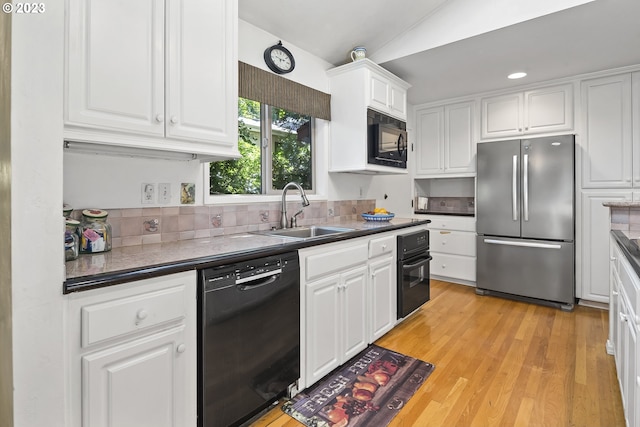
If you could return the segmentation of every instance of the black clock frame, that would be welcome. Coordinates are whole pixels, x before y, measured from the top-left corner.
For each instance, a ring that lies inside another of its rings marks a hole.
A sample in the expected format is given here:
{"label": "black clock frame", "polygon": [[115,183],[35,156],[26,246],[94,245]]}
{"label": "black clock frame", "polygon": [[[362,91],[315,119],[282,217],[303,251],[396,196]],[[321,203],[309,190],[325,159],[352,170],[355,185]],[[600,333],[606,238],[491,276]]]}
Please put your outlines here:
{"label": "black clock frame", "polygon": [[[283,46],[281,41],[279,41],[278,44],[268,47],[264,52],[264,58],[265,62],[269,69],[278,74],[284,74],[289,73],[294,70],[295,66],[295,61],[292,53],[288,49]],[[283,70],[276,65],[271,58],[271,52],[276,49],[280,50],[287,54],[290,59],[291,63],[291,68],[287,70]]]}

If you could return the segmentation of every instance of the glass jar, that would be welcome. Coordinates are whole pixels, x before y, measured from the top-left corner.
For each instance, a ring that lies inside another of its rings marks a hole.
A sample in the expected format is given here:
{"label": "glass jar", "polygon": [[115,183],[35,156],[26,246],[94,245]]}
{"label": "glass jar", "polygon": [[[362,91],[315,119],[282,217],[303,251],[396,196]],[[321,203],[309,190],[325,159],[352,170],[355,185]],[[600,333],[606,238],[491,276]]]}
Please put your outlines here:
{"label": "glass jar", "polygon": [[95,209],[87,209],[82,211],[81,233],[80,248],[80,253],[90,253],[105,252],[111,250],[112,242],[112,231],[111,226],[107,221],[108,212],[103,210]]}
{"label": "glass jar", "polygon": [[80,222],[76,220],[66,219],[65,224],[64,244],[65,256],[65,261],[76,260],[79,254],[80,240],[79,230]]}
{"label": "glass jar", "polygon": [[64,204],[63,207],[63,216],[66,218],[70,218],[72,213],[73,209],[70,205],[66,204]]}

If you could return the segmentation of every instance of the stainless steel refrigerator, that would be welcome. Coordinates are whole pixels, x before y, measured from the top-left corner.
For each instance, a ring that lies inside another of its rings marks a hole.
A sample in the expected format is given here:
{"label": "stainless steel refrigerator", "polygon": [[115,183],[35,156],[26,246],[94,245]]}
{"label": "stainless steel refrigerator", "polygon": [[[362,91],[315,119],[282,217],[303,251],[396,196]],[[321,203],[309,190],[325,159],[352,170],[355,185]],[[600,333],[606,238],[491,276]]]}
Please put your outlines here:
{"label": "stainless steel refrigerator", "polygon": [[575,258],[574,243],[575,229],[574,138],[572,135],[483,143],[477,145],[477,275],[476,282],[478,294],[493,294],[530,299],[571,310],[575,301]]}

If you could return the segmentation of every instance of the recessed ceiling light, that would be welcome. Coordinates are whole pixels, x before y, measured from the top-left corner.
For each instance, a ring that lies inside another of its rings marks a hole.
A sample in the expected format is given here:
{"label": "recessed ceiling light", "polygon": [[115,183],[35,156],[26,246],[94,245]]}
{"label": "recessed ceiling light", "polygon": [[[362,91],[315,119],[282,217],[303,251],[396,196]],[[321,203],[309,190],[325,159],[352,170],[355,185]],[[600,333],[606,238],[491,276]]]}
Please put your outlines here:
{"label": "recessed ceiling light", "polygon": [[528,74],[524,72],[516,72],[506,76],[510,79],[519,79],[524,77]]}

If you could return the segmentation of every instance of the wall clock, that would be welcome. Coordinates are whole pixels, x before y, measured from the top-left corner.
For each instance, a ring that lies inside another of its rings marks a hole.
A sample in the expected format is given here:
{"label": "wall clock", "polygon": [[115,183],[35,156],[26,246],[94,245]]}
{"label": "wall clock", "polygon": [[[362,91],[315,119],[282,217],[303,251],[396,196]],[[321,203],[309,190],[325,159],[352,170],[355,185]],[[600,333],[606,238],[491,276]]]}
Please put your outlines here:
{"label": "wall clock", "polygon": [[264,51],[264,59],[267,66],[274,72],[278,74],[285,74],[291,72],[295,67],[295,61],[291,52],[283,46],[280,40],[278,44],[271,46]]}

